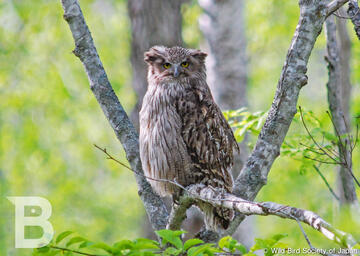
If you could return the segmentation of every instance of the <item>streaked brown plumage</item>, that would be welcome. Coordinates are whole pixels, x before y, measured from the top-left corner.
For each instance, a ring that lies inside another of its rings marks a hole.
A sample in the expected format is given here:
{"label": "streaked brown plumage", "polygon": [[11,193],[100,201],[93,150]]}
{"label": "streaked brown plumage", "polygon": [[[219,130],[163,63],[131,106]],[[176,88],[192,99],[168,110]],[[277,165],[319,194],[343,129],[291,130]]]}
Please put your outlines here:
{"label": "streaked brown plumage", "polygon": [[[140,154],[145,175],[157,179],[166,179],[175,181],[184,186],[192,184],[204,184],[228,192],[232,192],[233,180],[231,174],[231,169],[233,162],[233,149],[238,149],[233,133],[219,108],[214,101],[206,81],[205,59],[207,54],[197,50],[178,47],[167,48],[162,46],[153,46],[145,55],[145,60],[148,65],[148,90],[143,100],[143,104],[140,113]],[[204,213],[207,227],[213,230],[219,228],[226,228],[233,217],[233,211],[217,209],[205,204],[199,206]],[[149,180],[154,190],[162,196],[171,196],[175,197],[182,191],[176,186],[169,183]]]}

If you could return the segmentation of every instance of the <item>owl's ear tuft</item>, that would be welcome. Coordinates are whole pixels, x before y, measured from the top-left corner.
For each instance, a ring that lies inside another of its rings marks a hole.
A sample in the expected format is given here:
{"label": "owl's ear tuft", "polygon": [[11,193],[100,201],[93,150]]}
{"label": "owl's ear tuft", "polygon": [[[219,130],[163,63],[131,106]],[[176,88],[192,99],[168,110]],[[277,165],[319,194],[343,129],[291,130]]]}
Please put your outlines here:
{"label": "owl's ear tuft", "polygon": [[207,57],[207,53],[203,52],[199,50],[194,50],[191,54],[191,56],[202,62],[204,62],[206,57]]}
{"label": "owl's ear tuft", "polygon": [[165,47],[163,46],[153,46],[148,51],[144,53],[144,61],[149,64],[152,64],[156,62],[161,63],[164,61],[165,57]]}

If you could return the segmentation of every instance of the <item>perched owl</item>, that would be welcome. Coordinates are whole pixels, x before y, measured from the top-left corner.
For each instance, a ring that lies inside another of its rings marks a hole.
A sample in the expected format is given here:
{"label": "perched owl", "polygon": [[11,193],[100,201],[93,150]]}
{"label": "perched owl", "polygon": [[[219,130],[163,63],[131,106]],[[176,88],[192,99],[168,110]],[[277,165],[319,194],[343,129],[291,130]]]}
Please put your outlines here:
{"label": "perched owl", "polygon": [[[220,109],[215,102],[206,81],[205,59],[207,54],[198,50],[175,47],[169,48],[162,46],[153,46],[145,55],[144,59],[148,66],[148,87],[145,95],[140,113],[140,153],[143,169],[146,176],[156,179],[165,179],[175,181],[183,186],[187,186],[191,184],[203,184],[227,192],[232,192],[233,180],[231,173],[231,169],[233,162],[233,150],[239,149],[231,129]],[[226,229],[233,216],[233,211],[213,207],[207,204],[199,204],[198,206],[204,213],[207,228],[213,230]],[[162,196],[173,196],[174,201],[182,190],[175,185],[167,182],[160,182],[148,179],[156,193]]]}

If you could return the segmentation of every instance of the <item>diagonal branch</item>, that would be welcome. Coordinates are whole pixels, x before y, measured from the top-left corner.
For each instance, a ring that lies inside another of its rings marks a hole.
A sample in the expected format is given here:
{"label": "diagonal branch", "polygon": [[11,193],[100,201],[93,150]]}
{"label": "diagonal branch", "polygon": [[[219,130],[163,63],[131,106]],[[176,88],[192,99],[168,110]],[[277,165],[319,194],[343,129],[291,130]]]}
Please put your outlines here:
{"label": "diagonal branch", "polygon": [[[141,165],[141,161],[139,155],[139,147],[138,136],[133,125],[129,119],[112,88],[97,52],[91,35],[86,23],[79,4],[77,0],[62,0],[62,4],[64,11],[64,18],[67,22],[72,33],[75,42],[75,46],[74,54],[80,59],[84,66],[90,83],[90,87],[117,137],[123,146],[132,169],[139,173],[143,173]],[[154,193],[151,187],[144,177],[140,175],[135,175],[138,187],[138,191],[154,229],[157,230],[165,228],[168,217],[168,213],[164,203],[159,196]]]}
{"label": "diagonal branch", "polygon": [[[336,10],[348,1],[346,0],[335,0],[327,4],[323,1],[319,0],[299,0],[300,10],[300,16],[281,74],[273,102],[267,118],[259,136],[253,151],[249,157],[246,164],[241,171],[235,182],[234,190],[234,194],[243,198],[254,200],[259,191],[267,183],[267,177],[273,163],[280,153],[280,147],[284,140],[296,111],[296,107],[300,90],[303,86],[307,84],[307,76],[306,76],[308,60],[316,40],[322,29],[323,24],[328,15]],[[232,234],[245,217],[244,215],[238,215],[226,233]]]}
{"label": "diagonal branch", "polygon": [[347,248],[351,248],[358,242],[350,235],[333,227],[315,213],[310,211],[283,205],[272,202],[254,202],[243,199],[231,194],[220,192],[213,188],[202,185],[192,185],[186,188],[186,191],[189,196],[201,201],[209,203],[217,207],[232,209],[244,215],[259,215],[266,216],[271,215],[283,218],[296,220],[307,224],[321,233],[330,240],[332,240],[341,246]]}
{"label": "diagonal branch", "polygon": [[350,0],[334,0],[332,1],[327,5],[326,10],[327,14],[326,12],[326,17],[327,17],[332,14],[332,13],[336,11],[342,6]]}

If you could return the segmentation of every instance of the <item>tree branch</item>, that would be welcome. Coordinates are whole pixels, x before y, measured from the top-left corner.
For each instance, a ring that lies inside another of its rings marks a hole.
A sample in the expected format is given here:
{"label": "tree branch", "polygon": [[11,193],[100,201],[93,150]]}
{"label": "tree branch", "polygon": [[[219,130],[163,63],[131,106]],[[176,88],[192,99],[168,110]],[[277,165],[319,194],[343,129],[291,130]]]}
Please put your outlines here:
{"label": "tree branch", "polygon": [[[143,173],[141,165],[141,161],[139,155],[139,148],[138,135],[114,92],[108,79],[96,49],[91,35],[86,23],[79,4],[77,0],[62,0],[62,4],[64,11],[64,18],[67,22],[72,33],[75,42],[75,46],[74,54],[80,59],[83,64],[90,83],[90,87],[117,137],[123,146],[132,169],[139,173]],[[135,175],[138,187],[138,192],[144,204],[146,211],[155,230],[165,229],[168,217],[168,212],[162,200],[158,195],[154,193],[151,187],[144,177],[140,175]]]}
{"label": "tree branch", "polygon": [[343,247],[352,248],[357,243],[351,235],[337,229],[333,227],[315,213],[310,211],[283,205],[272,202],[256,202],[248,201],[231,194],[220,192],[213,188],[202,185],[192,185],[186,188],[187,195],[195,199],[212,204],[213,206],[226,208],[235,210],[244,215],[259,215],[266,216],[271,215],[303,222],[307,224],[321,233],[326,237]]}
{"label": "tree branch", "polygon": [[327,5],[326,10],[327,11],[326,16],[327,17],[332,14],[332,13],[336,11],[342,6],[350,0],[334,0],[332,1]]}
{"label": "tree branch", "polygon": [[186,218],[186,213],[187,209],[191,207],[194,203],[194,199],[185,195],[180,197],[178,204],[173,204],[172,208],[168,222],[168,224],[166,228],[172,230],[180,230],[182,223]]}
{"label": "tree branch", "polygon": [[359,40],[360,40],[360,10],[357,1],[353,0],[350,0],[349,5],[349,7],[347,11],[348,15],[349,15],[354,26],[354,29]]}

